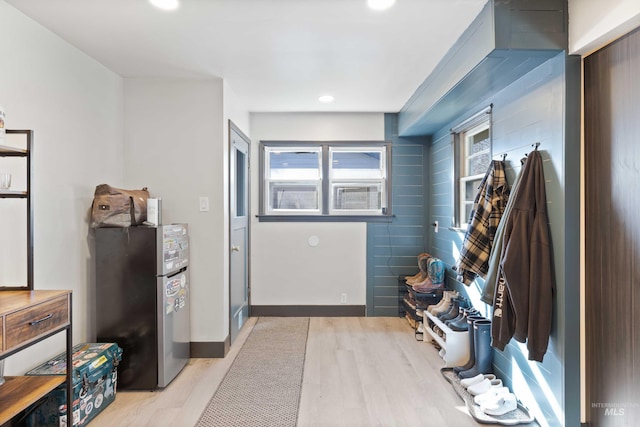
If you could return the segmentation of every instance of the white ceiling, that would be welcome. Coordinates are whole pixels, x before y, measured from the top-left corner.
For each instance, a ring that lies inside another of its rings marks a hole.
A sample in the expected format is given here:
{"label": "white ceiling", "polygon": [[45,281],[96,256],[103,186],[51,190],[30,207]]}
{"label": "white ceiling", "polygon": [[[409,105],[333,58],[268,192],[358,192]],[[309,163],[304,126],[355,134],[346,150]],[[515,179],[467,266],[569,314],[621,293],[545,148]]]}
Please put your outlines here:
{"label": "white ceiling", "polygon": [[[151,6],[147,0],[5,0],[10,4],[123,77],[224,78],[249,110],[254,112],[299,111],[323,111],[396,112],[400,109],[479,12],[487,0],[398,0],[390,10],[380,12],[367,9],[366,0],[181,0],[181,7],[175,12],[160,11]],[[332,94],[336,98],[332,104],[320,104],[317,99],[322,94]]]}

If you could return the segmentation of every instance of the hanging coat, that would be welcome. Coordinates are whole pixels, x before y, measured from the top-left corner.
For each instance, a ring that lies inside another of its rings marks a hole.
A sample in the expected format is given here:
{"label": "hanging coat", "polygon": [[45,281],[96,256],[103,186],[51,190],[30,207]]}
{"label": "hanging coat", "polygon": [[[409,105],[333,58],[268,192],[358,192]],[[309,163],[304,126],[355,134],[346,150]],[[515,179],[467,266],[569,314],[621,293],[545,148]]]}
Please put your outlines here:
{"label": "hanging coat", "polygon": [[538,150],[530,153],[523,168],[514,204],[505,224],[503,245],[494,303],[492,327],[492,345],[502,351],[512,337],[521,342],[526,342],[529,353],[529,360],[542,361],[547,349],[551,328],[555,282],[553,271],[552,252],[546,205],[546,195],[542,159]]}
{"label": "hanging coat", "polygon": [[456,268],[458,275],[457,279],[468,286],[478,276],[485,277],[488,270],[488,261],[494,237],[508,199],[508,188],[502,161],[492,161],[480,185],[469,220]]}
{"label": "hanging coat", "polygon": [[[522,167],[511,185],[509,193],[509,198],[495,234],[488,262],[488,271],[485,278],[485,282],[482,289],[481,300],[488,305],[493,305],[495,291],[504,235],[504,226],[513,207],[513,203],[515,199],[522,169]],[[523,165],[525,160],[523,157],[522,163]]]}

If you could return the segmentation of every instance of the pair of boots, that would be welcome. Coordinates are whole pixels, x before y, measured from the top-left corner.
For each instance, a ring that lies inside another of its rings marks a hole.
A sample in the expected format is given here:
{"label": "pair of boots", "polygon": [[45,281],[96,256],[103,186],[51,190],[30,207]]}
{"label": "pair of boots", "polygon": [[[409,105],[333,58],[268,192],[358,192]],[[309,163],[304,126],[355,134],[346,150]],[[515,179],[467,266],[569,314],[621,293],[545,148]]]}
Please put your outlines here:
{"label": "pair of boots", "polygon": [[448,310],[441,313],[437,314],[437,316],[442,322],[446,324],[447,322],[456,318],[459,316],[460,309],[465,309],[470,307],[469,301],[459,295],[451,298],[450,303]]}
{"label": "pair of boots", "polygon": [[427,306],[427,312],[428,312],[435,316],[449,310],[451,305],[451,300],[459,295],[457,291],[444,291],[443,296],[439,303],[434,305]]}
{"label": "pair of boots", "polygon": [[471,315],[467,317],[470,357],[468,362],[463,366],[453,368],[454,372],[462,379],[475,377],[480,374],[486,374],[492,371],[492,356],[493,354],[491,346],[491,321],[481,316]]}
{"label": "pair of boots", "polygon": [[416,275],[409,277],[405,277],[405,282],[417,292],[426,293],[435,292],[433,291],[444,289],[444,271],[445,273],[444,263],[440,260],[427,253],[422,253],[418,255],[418,263],[419,271]]}
{"label": "pair of boots", "polygon": [[417,256],[418,260],[418,266],[420,271],[414,276],[405,277],[405,281],[408,285],[412,286],[416,283],[423,282],[428,276],[427,270],[425,264],[428,259],[432,258],[432,255],[426,253],[422,253]]}
{"label": "pair of boots", "polygon": [[472,307],[466,308],[460,307],[459,310],[458,316],[450,320],[445,321],[445,323],[451,330],[459,332],[466,331],[469,329],[469,326],[466,319],[470,316],[478,316],[480,315],[479,311]]}

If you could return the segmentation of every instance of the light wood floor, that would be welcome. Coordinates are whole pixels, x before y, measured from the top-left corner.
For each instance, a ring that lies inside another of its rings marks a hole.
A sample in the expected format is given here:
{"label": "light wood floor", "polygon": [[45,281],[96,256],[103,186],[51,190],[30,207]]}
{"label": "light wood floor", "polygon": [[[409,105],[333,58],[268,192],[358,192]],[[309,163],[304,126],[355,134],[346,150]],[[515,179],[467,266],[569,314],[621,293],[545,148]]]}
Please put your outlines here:
{"label": "light wood floor", "polygon": [[[416,341],[406,320],[399,318],[311,318],[308,338],[298,424],[299,427],[325,427],[412,426],[454,427],[478,426],[465,410],[463,402],[439,372],[442,362],[433,345]],[[155,426],[190,427],[194,425],[226,373],[257,319],[249,319],[228,355],[223,359],[192,359],[179,376],[164,390],[153,392],[118,391],[116,400],[91,422],[91,427],[136,426]]]}

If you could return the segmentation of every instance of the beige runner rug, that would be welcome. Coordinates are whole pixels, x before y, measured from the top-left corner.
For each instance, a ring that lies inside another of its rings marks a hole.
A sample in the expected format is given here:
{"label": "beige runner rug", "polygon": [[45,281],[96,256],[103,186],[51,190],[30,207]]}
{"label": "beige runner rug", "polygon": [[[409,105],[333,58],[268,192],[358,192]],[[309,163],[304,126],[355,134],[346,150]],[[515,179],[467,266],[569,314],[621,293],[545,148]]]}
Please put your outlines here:
{"label": "beige runner rug", "polygon": [[241,426],[246,427],[256,426],[291,427],[296,426],[301,389],[309,323],[309,318],[277,317],[262,317],[258,320],[219,387],[212,398],[196,426],[235,427]]}

